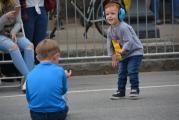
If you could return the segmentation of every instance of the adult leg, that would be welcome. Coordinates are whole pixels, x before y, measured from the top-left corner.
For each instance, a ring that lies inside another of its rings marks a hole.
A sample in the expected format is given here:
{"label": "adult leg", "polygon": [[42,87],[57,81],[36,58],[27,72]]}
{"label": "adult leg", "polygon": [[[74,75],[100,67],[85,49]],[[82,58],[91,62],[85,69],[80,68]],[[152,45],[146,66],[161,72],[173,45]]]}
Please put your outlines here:
{"label": "adult leg", "polygon": [[[47,13],[44,7],[40,7],[41,11],[41,14],[36,16],[38,17],[37,18],[35,23],[34,34],[34,40],[33,45],[34,43],[34,48],[36,48],[36,47],[40,41],[43,41],[41,40],[45,39],[47,31],[48,18]],[[35,57],[35,63],[38,64],[39,62]]]}
{"label": "adult leg", "polygon": [[160,0],[151,0],[151,10],[153,11],[155,18],[157,24],[160,24],[161,23],[160,16]]}
{"label": "adult leg", "polygon": [[[174,12],[174,17],[179,17],[179,0],[173,0],[173,4]],[[172,1],[171,0],[171,2],[172,2]]]}
{"label": "adult leg", "polygon": [[26,77],[29,72],[29,71],[26,65],[19,49],[17,45],[16,44],[12,42],[12,40],[4,36],[0,36],[0,43],[2,50],[4,50],[9,52],[14,65],[15,65],[15,66],[22,75]]}
{"label": "adult leg", "polygon": [[23,37],[17,39],[17,43],[20,48],[24,53],[24,60],[29,71],[31,71],[33,69],[34,65],[34,49],[33,45],[27,38]]}
{"label": "adult leg", "polygon": [[179,0],[173,0],[173,5],[174,11],[173,9],[174,15],[173,13],[174,17],[174,22],[178,24],[179,22]]}
{"label": "adult leg", "polygon": [[[31,8],[26,8],[25,11],[22,11],[22,17],[23,22],[24,26],[25,35],[33,44],[34,42],[34,32],[35,22],[37,14],[35,10],[35,7],[29,7]],[[23,16],[27,16],[26,20]]]}
{"label": "adult leg", "polygon": [[46,35],[48,22],[48,18],[47,13],[44,7],[39,8],[41,9],[41,14],[37,16],[36,23],[35,21],[34,36],[34,46],[36,49],[37,44],[44,39],[45,39]]}

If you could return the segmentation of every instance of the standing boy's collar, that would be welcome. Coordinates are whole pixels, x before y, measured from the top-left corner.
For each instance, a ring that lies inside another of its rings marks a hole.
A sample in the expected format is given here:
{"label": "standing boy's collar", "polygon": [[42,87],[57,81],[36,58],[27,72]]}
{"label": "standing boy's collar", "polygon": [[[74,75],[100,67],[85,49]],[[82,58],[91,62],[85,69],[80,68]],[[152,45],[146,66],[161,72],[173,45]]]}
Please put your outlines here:
{"label": "standing boy's collar", "polygon": [[111,25],[112,28],[116,28],[119,24],[120,25],[121,22],[119,21],[120,22],[115,25]]}

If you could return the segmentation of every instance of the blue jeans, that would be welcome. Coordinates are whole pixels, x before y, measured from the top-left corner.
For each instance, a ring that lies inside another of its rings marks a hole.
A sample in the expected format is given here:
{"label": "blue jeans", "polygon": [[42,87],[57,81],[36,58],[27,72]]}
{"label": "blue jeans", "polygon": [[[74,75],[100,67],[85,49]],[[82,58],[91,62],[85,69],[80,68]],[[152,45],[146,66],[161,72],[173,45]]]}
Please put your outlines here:
{"label": "blue jeans", "polygon": [[154,14],[155,17],[157,21],[158,20],[160,19],[160,0],[151,0],[151,9]]}
{"label": "blue jeans", "polygon": [[41,13],[42,14],[37,14],[36,9],[35,11],[35,7],[28,7],[30,8],[22,9],[22,19],[23,21],[25,34],[28,39],[34,44],[34,47],[36,47],[38,43],[46,37],[47,28],[48,22],[48,18],[47,13],[44,7],[40,7]]}
{"label": "blue jeans", "polygon": [[173,0],[174,13],[174,17],[179,17],[179,0]]}
{"label": "blue jeans", "polygon": [[118,67],[118,91],[119,91],[124,94],[125,94],[126,89],[127,77],[128,76],[129,76],[131,87],[131,89],[136,89],[139,93],[139,70],[140,64],[142,60],[143,56],[141,55],[135,55],[137,56],[132,56],[125,59],[119,62],[118,65],[119,69]]}
{"label": "blue jeans", "polygon": [[32,120],[65,120],[67,116],[68,111],[68,107],[66,107],[65,110],[56,112],[38,112],[30,111],[30,113]]}
{"label": "blue jeans", "polygon": [[[26,38],[25,37],[17,38],[17,43],[15,43],[9,38],[5,36],[1,35],[0,36],[0,50],[10,53],[11,58],[15,66],[22,75],[26,77],[29,72],[34,66],[34,51],[33,47],[28,47],[29,45],[33,46],[31,42]],[[15,48],[12,47],[15,45],[17,45],[17,47]],[[21,51],[24,53],[24,56],[22,56]]]}

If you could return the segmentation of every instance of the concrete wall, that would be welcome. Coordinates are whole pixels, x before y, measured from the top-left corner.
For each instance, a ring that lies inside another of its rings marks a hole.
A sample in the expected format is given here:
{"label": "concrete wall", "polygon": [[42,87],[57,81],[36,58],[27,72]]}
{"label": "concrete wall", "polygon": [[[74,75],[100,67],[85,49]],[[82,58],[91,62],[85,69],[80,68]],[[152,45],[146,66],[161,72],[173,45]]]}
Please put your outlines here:
{"label": "concrete wall", "polygon": [[[71,62],[60,63],[60,65],[64,66],[65,69],[72,69],[73,71],[73,75],[86,75],[103,74],[112,74],[117,73],[117,68],[112,68],[111,64],[111,60],[106,60],[104,61],[98,61],[74,62],[75,63]],[[176,57],[172,57],[168,58],[164,57],[162,58],[154,58],[148,59],[150,58],[144,58],[141,65],[140,71],[143,72],[160,71],[172,71],[179,70],[179,58],[177,55]]]}

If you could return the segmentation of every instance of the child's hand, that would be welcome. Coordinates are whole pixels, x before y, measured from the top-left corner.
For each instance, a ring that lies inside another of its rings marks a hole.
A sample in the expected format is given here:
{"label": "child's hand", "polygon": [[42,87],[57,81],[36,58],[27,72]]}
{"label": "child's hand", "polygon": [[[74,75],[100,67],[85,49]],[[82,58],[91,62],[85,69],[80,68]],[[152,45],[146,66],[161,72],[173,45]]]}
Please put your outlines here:
{"label": "child's hand", "polygon": [[114,53],[112,56],[112,67],[115,68],[116,67],[118,62],[117,57],[116,53],[115,55]]}
{"label": "child's hand", "polygon": [[65,73],[68,78],[70,78],[72,75],[72,70],[65,70]]}
{"label": "child's hand", "polygon": [[117,51],[117,55],[120,55],[124,53],[124,49],[119,50],[121,51]]}

